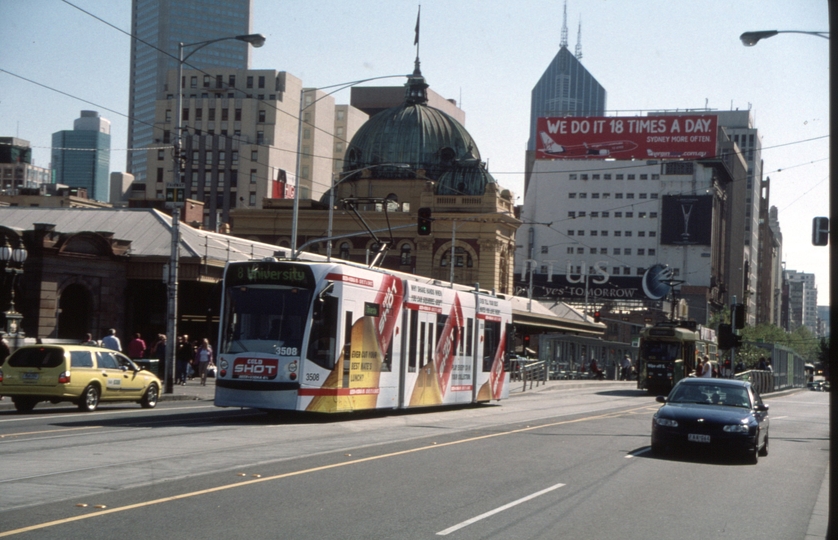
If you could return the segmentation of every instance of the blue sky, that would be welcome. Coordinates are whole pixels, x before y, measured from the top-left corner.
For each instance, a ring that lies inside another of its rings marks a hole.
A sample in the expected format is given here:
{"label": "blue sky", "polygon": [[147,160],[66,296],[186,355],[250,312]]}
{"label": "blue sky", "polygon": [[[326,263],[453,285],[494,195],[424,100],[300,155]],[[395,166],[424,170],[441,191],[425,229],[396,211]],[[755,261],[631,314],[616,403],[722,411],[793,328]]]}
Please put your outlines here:
{"label": "blue sky", "polygon": [[[656,0],[569,0],[567,8],[570,49],[575,49],[581,19],[583,63],[606,89],[609,114],[629,115],[665,109],[751,110],[762,137],[765,175],[771,177],[770,203],[778,208],[784,241],[783,257],[788,268],[816,274],[820,304],[828,303],[828,249],[811,246],[811,217],[828,215],[829,157],[828,41],[817,37],[785,33],[745,48],[738,36],[748,30],[828,31],[826,0],[720,0],[686,1]],[[531,90],[559,49],[563,4],[562,0],[423,0],[420,45],[421,70],[434,91],[458,101],[466,114],[466,126],[499,183],[523,198],[524,153],[527,141]],[[111,171],[124,170],[127,127],[129,36],[59,0],[0,0],[0,20],[4,21],[0,45],[0,135],[30,140],[37,165],[49,165],[51,134],[71,127],[81,110],[97,110],[112,123]],[[253,67],[288,71],[314,87],[412,71],[416,50],[413,43],[418,2],[401,0],[255,0],[253,31],[267,35],[266,46],[253,51]],[[130,0],[68,0],[127,33],[130,28]],[[337,102],[348,103],[348,91],[336,94]]]}

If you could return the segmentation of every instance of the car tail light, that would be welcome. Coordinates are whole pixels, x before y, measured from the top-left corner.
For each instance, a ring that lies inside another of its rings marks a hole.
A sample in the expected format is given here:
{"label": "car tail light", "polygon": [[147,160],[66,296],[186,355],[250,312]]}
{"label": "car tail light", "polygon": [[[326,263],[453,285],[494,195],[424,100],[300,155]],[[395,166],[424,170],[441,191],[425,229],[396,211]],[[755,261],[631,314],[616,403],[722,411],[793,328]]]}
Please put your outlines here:
{"label": "car tail light", "polygon": [[0,382],[3,382],[3,373],[1,369],[0,372]]}
{"label": "car tail light", "polygon": [[66,371],[62,373],[61,373],[58,378],[58,383],[61,384],[66,384],[70,382],[71,378],[71,373],[70,371]]}

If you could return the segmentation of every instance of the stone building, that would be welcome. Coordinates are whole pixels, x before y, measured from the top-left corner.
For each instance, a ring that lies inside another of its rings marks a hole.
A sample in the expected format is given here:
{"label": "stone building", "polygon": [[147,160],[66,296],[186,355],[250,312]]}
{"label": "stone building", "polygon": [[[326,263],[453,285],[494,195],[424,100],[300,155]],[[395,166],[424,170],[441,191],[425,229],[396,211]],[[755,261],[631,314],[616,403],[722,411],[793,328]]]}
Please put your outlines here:
{"label": "stone building", "polygon": [[[511,295],[513,291],[513,256],[515,249],[515,232],[521,223],[515,215],[513,194],[499,186],[486,167],[475,142],[459,121],[442,111],[428,105],[427,85],[417,63],[416,68],[406,84],[403,103],[374,115],[357,132],[348,143],[340,175],[335,179],[333,223],[329,230],[331,193],[327,191],[319,200],[301,199],[297,216],[297,248],[356,262],[372,262],[379,253],[382,267],[403,270],[447,282],[475,285]],[[232,233],[238,236],[286,247],[294,247],[291,237],[294,217],[294,200],[264,200],[261,209],[236,208],[230,212]],[[431,234],[419,235],[416,227],[418,208],[429,208],[433,219]]]}

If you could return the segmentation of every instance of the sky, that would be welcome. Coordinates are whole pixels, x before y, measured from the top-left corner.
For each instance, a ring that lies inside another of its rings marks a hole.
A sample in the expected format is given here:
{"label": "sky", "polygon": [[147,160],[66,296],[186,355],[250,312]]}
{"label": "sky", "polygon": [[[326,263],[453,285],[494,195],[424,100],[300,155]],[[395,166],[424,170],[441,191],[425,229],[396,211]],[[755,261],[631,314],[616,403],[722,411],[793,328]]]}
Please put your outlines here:
{"label": "sky", "polygon": [[[712,0],[692,1],[652,0],[567,0],[569,49],[575,50],[581,21],[582,63],[607,91],[606,115],[636,115],[652,110],[750,110],[762,138],[764,175],[771,178],[770,204],[778,208],[786,269],[816,274],[819,306],[829,303],[828,248],[811,246],[812,217],[828,216],[829,176],[828,41],[812,35],[780,34],[745,48],[738,37],[747,30],[829,31],[827,0]],[[524,158],[528,135],[531,90],[559,50],[564,0],[315,0],[254,0],[253,32],[266,35],[266,45],[253,51],[252,68],[284,70],[302,79],[306,87],[324,87],[371,77],[411,73],[416,53],[414,39],[417,11],[421,2],[419,57],[423,75],[433,91],[456,101],[466,113],[466,126],[496,180],[523,200]],[[124,171],[129,87],[131,0],[0,0],[0,121],[0,134],[30,141],[36,166],[49,166],[51,133],[70,129],[82,110],[96,110],[111,122],[111,171]],[[349,103],[349,90],[335,94],[337,103]],[[401,85],[396,79],[369,83]]]}

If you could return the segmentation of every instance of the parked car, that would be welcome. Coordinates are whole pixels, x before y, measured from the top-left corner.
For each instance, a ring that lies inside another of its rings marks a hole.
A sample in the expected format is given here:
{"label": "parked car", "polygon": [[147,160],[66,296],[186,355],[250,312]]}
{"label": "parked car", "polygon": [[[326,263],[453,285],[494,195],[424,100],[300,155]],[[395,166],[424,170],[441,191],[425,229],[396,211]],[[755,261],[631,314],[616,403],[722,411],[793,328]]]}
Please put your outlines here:
{"label": "parked car", "polygon": [[95,411],[100,402],[135,401],[145,408],[153,408],[157,404],[162,386],[158,377],[146,370],[141,369],[126,356],[118,352],[104,348],[76,345],[31,345],[19,348],[10,356],[0,370],[0,395],[10,396],[18,412],[31,412],[37,403],[44,401],[55,403],[68,401],[76,403],[81,411]]}
{"label": "parked car", "polygon": [[664,405],[655,413],[652,423],[651,448],[653,453],[659,454],[668,448],[677,449],[717,450],[723,453],[735,453],[746,457],[749,462],[756,464],[759,456],[768,456],[769,429],[768,405],[764,404],[758,393],[748,382],[728,379],[685,378],[678,382],[667,397],[658,396],[656,400]]}

